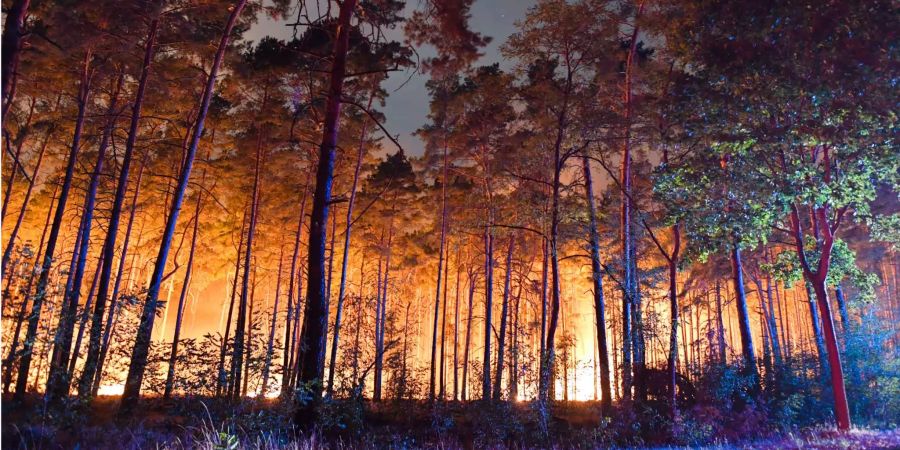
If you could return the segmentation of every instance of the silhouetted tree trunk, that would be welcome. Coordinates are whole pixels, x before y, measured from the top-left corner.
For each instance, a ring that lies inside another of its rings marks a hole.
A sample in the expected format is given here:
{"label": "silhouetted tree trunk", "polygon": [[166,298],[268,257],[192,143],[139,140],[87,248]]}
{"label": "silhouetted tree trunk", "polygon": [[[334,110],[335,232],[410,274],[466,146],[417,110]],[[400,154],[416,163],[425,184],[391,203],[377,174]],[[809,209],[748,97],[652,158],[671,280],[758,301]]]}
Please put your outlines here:
{"label": "silhouetted tree trunk", "polygon": [[[84,201],[80,240],[73,256],[77,261],[71,287],[64,299],[54,341],[54,349],[46,391],[50,407],[56,407],[61,399],[69,394],[70,382],[70,373],[68,369],[73,335],[77,312],[88,255],[97,192],[106,157],[106,153],[118,114],[117,107],[118,97],[124,82],[124,73],[120,73],[106,111],[107,123],[103,130],[97,153],[97,159],[91,174]],[[86,312],[90,309],[91,299],[89,298],[85,307]],[[104,265],[100,263],[98,270]]]}
{"label": "silhouetted tree trunk", "polygon": [[738,315],[738,322],[740,333],[745,370],[754,376],[754,380],[758,379],[755,350],[750,325],[750,320],[746,297],[743,275],[742,260],[740,250],[740,245],[736,236],[732,242],[731,249],[732,279],[734,284],[735,294],[735,299]]}
{"label": "silhouetted tree trunk", "polygon": [[[29,272],[29,280],[24,292],[23,300],[16,318],[15,327],[13,335],[13,339],[9,347],[9,353],[4,363],[3,386],[3,393],[8,395],[12,379],[12,373],[15,360],[19,356],[18,345],[22,325],[26,318],[28,300],[32,295],[31,291],[37,269],[37,262],[42,260],[46,235],[50,225],[50,220],[53,214],[53,207],[48,207],[38,250],[35,254],[35,259],[36,263],[31,265]],[[55,202],[59,185],[58,183],[54,183],[54,189],[50,199],[49,206]]]}
{"label": "silhouetted tree trunk", "polygon": [[441,280],[444,261],[444,255],[447,223],[447,202],[446,195],[447,173],[447,156],[448,150],[445,142],[443,156],[443,165],[441,185],[441,221],[437,273],[432,341],[429,387],[429,400],[433,402],[436,392],[435,377],[437,354],[438,323],[440,308],[440,298],[442,285]]}
{"label": "silhouetted tree trunk", "polygon": [[93,297],[96,293],[98,277],[100,271],[105,262],[101,256],[93,275],[91,284],[84,308],[80,317],[78,330],[73,348],[72,355],[69,359],[67,373],[70,380],[74,378],[75,369],[78,358],[80,354],[85,329],[87,321],[90,316],[90,311]]}
{"label": "silhouetted tree trunk", "polygon": [[[84,397],[85,388],[81,386],[91,381],[89,369],[95,371],[90,392],[90,397],[96,397],[103,373],[103,369],[108,352],[110,340],[114,330],[120,289],[122,279],[137,207],[141,184],[146,163],[144,161],[140,166],[131,203],[128,221],[121,251],[117,273],[113,288],[109,310],[103,332],[99,355],[95,368],[90,364],[90,343],[88,357],[85,362],[85,368],[82,373],[82,378],[79,385],[79,395]],[[134,256],[132,256],[132,266],[128,276],[133,281]],[[97,325],[92,319],[92,333]],[[143,227],[138,237],[139,244]]]}
{"label": "silhouetted tree trunk", "polygon": [[[357,156],[347,208],[346,214],[342,263],[338,300],[336,311],[331,350],[329,379],[327,391],[329,395],[333,394],[337,355],[340,333],[344,300],[346,291],[347,271],[349,260],[349,253],[353,220],[352,215],[356,197],[359,178],[365,152],[365,139],[367,132],[368,116],[363,123],[357,150]],[[374,92],[370,96],[368,105],[370,109],[374,98]]]}
{"label": "silhouetted tree trunk", "polygon": [[318,407],[321,399],[327,329],[328,301],[325,289],[325,258],[326,226],[329,212],[336,150],[340,120],[341,100],[346,69],[346,62],[349,45],[351,19],[358,0],[345,0],[340,6],[332,60],[330,83],[324,117],[322,142],[319,149],[319,158],[311,219],[308,258],[308,275],[307,292],[300,347],[300,366],[299,383],[311,387],[312,400],[297,410],[295,421],[300,428],[307,429],[316,421]]}
{"label": "silhouetted tree trunk", "polygon": [[238,372],[243,372],[242,382],[240,387],[236,381],[233,395],[235,398],[240,397],[246,397],[248,393],[248,387],[250,376],[250,364],[252,356],[253,334],[253,325],[255,301],[255,290],[257,286],[257,274],[256,267],[254,264],[253,268],[252,285],[248,305],[249,309],[248,313],[246,334],[247,338],[246,343],[246,356],[243,367],[238,367]]}
{"label": "silhouetted tree trunk", "polygon": [[[132,107],[131,119],[112,209],[102,252],[105,260],[109,262],[101,271],[97,299],[95,303],[87,357],[79,386],[79,395],[84,398],[93,396],[96,390],[91,384],[95,377],[95,372],[102,372],[97,368],[102,366],[100,354],[101,325],[108,295],[117,234],[123,205],[127,191],[133,154],[138,132],[138,127],[157,35],[162,5],[161,1],[157,6],[154,17],[149,26],[140,76]],[[127,250],[127,233],[126,244],[122,250],[120,270]],[[132,210],[128,226],[129,234],[135,211]],[[135,193],[135,202],[137,197],[138,186]],[[117,276],[116,287],[119,281]],[[98,381],[95,385],[100,386]]]}
{"label": "silhouetted tree trunk", "polygon": [[283,244],[279,253],[279,260],[276,278],[276,289],[268,338],[262,375],[262,383],[260,397],[265,398],[268,388],[268,382],[270,374],[270,367],[273,354],[273,349],[278,313],[278,309],[281,291],[282,270],[283,258]]}
{"label": "silhouetted tree trunk", "polygon": [[39,173],[48,143],[51,136],[52,132],[48,131],[40,146],[33,171],[28,183],[20,211],[15,224],[7,237],[8,242],[3,254],[3,270],[6,270],[7,263],[12,255],[12,251],[27,210],[36,181],[36,178]]}
{"label": "silhouetted tree trunk", "polygon": [[582,155],[583,174],[585,181],[585,195],[587,200],[589,217],[589,236],[590,242],[594,305],[597,335],[599,372],[602,399],[601,406],[604,413],[610,413],[612,394],[610,378],[609,355],[606,330],[605,304],[602,281],[602,268],[600,258],[600,246],[599,235],[597,227],[596,208],[594,199],[592,177],[589,161],[586,155]]}
{"label": "silhouetted tree trunk", "polygon": [[444,307],[442,317],[440,349],[440,372],[439,383],[440,387],[439,392],[439,397],[442,401],[446,399],[446,384],[445,380],[446,364],[445,352],[447,319],[448,299],[448,286],[450,251],[450,247],[448,243],[445,257],[446,263],[444,264],[443,301]]}
{"label": "silhouetted tree trunk", "polygon": [[491,380],[490,376],[491,348],[492,324],[493,270],[493,230],[489,221],[484,233],[485,255],[485,302],[484,325],[483,369],[482,376],[482,401],[488,401],[491,399]]}
{"label": "silhouetted tree trunk", "polygon": [[465,402],[467,399],[468,385],[467,381],[468,381],[469,354],[472,328],[473,312],[473,305],[475,289],[475,286],[477,282],[477,277],[470,268],[469,277],[469,287],[467,317],[466,333],[464,347],[461,390],[461,400]]}
{"label": "silhouetted tree trunk", "polygon": [[306,206],[308,188],[312,177],[308,175],[305,187],[301,193],[301,199],[298,217],[298,221],[290,267],[285,334],[285,351],[283,359],[282,394],[283,398],[291,391],[295,353],[295,335],[296,323],[299,323],[299,305],[300,301],[299,290],[295,286],[295,280],[298,281],[299,276],[297,264],[299,253]]}
{"label": "silhouetted tree trunk", "polygon": [[184,166],[181,172],[166,224],[143,310],[120,406],[120,415],[130,415],[138,400],[149,351],[150,341],[157,305],[157,297],[159,292],[171,242],[198,146],[201,138],[219,67],[224,57],[231,31],[247,0],[237,0],[223,31],[202,97],[190,143],[184,159]]}
{"label": "silhouetted tree trunk", "polygon": [[[244,258],[244,265],[238,309],[237,324],[235,329],[234,350],[231,369],[234,379],[232,398],[236,398],[239,393],[243,390],[241,381],[245,352],[245,330],[248,326],[246,313],[248,305],[248,291],[250,283],[251,261],[253,254],[253,243],[258,216],[259,208],[260,177],[263,163],[263,141],[262,130],[257,130],[257,138],[253,186],[251,197],[251,209]],[[266,102],[263,98],[263,108]],[[249,354],[245,357],[249,359]]]}
{"label": "silhouetted tree trunk", "polygon": [[561,178],[565,163],[562,157],[562,146],[564,141],[568,118],[569,99],[572,87],[572,71],[569,70],[565,83],[562,109],[559,115],[553,157],[553,181],[551,187],[551,213],[549,246],[550,250],[551,286],[551,296],[550,311],[545,348],[546,354],[541,359],[542,366],[540,376],[539,397],[541,401],[545,402],[553,398],[554,383],[555,345],[555,337],[559,321],[561,280],[559,268],[559,218]]}
{"label": "silhouetted tree trunk", "polygon": [[[186,264],[185,273],[176,313],[176,320],[165,385],[163,398],[167,399],[171,397],[174,387],[175,371],[182,323],[187,294],[190,286],[197,240],[199,232],[200,213],[202,209],[203,181],[201,181],[201,187],[198,191],[194,217],[194,223],[188,259]],[[205,170],[201,178],[205,181]]]}
{"label": "silhouetted tree trunk", "polygon": [[68,159],[66,170],[57,205],[38,282],[32,305],[32,309],[23,346],[23,354],[20,365],[16,386],[16,391],[14,399],[18,402],[22,400],[26,391],[34,344],[36,340],[42,305],[46,297],[50,271],[61,226],[71,186],[80,146],[81,135],[90,93],[90,86],[93,74],[91,66],[92,53],[89,49],[85,54],[79,85],[79,92],[77,97],[78,107],[73,138]]}
{"label": "silhouetted tree trunk", "polygon": [[244,243],[245,231],[247,224],[246,203],[241,223],[239,243],[235,257],[235,269],[231,287],[228,312],[225,327],[225,331],[220,349],[219,360],[219,381],[217,388],[216,396],[225,395],[229,392],[230,382],[234,374],[231,372],[225,374],[225,358],[231,331],[238,280],[241,268],[241,257]]}
{"label": "silhouetted tree trunk", "polygon": [[501,309],[501,318],[500,329],[498,335],[498,347],[496,368],[493,391],[493,400],[498,402],[501,398],[501,393],[502,375],[504,367],[505,346],[506,340],[508,317],[510,287],[512,270],[512,257],[514,245],[514,236],[510,235],[506,258],[506,272],[504,282],[504,286]]}
{"label": "silhouetted tree trunk", "polygon": [[460,257],[460,251],[461,245],[457,245],[457,263],[456,284],[455,293],[454,316],[454,330],[453,345],[454,349],[453,362],[453,400],[457,401],[459,397],[459,348],[458,344],[459,338],[459,315],[460,311],[459,306],[459,293],[462,265]]}

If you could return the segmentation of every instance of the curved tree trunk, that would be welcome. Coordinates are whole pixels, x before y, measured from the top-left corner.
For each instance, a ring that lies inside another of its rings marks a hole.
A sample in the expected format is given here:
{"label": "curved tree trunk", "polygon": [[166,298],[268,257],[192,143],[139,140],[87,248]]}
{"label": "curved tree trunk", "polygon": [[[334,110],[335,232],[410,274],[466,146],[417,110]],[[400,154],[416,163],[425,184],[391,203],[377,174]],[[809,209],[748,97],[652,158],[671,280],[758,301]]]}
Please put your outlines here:
{"label": "curved tree trunk", "polygon": [[170,209],[153,273],[149,286],[134,347],[120,407],[120,415],[129,415],[137,403],[146,366],[154,320],[156,313],[158,296],[176,223],[180,212],[195,156],[203,131],[206,116],[212,96],[219,67],[223,59],[231,32],[247,0],[237,0],[223,31],[202,97],[190,144],[184,160],[184,165],[178,180],[178,184]]}
{"label": "curved tree trunk", "polygon": [[[101,324],[108,294],[118,228],[125,196],[127,192],[128,181],[135,143],[137,138],[138,128],[150,67],[152,61],[159,22],[160,9],[158,10],[150,24],[145,44],[145,51],[141,69],[141,73],[134,101],[132,105],[132,112],[124,154],[112,210],[103,249],[104,260],[109,261],[101,271],[97,299],[95,303],[88,349],[85,365],[79,385],[79,396],[90,398],[94,390],[92,385],[100,360],[100,340]],[[127,248],[123,247],[122,263]],[[132,217],[129,221],[129,230],[133,217],[133,210]]]}
{"label": "curved tree trunk", "polygon": [[88,50],[85,54],[80,81],[78,100],[78,111],[75,123],[74,133],[66,170],[57,205],[42,265],[23,346],[23,356],[20,363],[14,399],[18,402],[23,399],[26,390],[32,357],[32,353],[37,335],[42,306],[47,294],[48,284],[56,246],[65,211],[80,147],[80,142],[90,91],[90,86],[93,73],[91,67],[92,52]]}
{"label": "curved tree trunk", "polygon": [[[79,396],[84,397],[85,387],[81,385],[91,382],[90,398],[96,397],[103,373],[103,369],[109,348],[110,340],[114,331],[120,288],[134,222],[143,174],[146,164],[142,162],[135,184],[135,189],[132,198],[128,222],[122,246],[117,273],[113,288],[110,305],[103,332],[100,350],[95,367],[91,361],[90,344],[88,355],[79,385]],[[133,279],[133,268],[134,256],[132,256],[132,266],[129,273],[129,278]],[[94,371],[93,382],[89,379],[90,371]],[[138,244],[140,244],[143,226],[138,236]],[[96,324],[92,319],[92,334]]]}
{"label": "curved tree trunk", "polygon": [[[73,256],[77,260],[71,286],[62,307],[54,341],[54,349],[46,391],[49,405],[54,408],[62,398],[68,395],[71,381],[68,368],[74,328],[84,275],[88,257],[95,205],[101,175],[106,159],[106,152],[118,114],[117,107],[118,97],[124,82],[124,73],[120,73],[106,111],[108,121],[103,130],[97,153],[97,160],[93,169],[85,196],[83,209],[81,238]],[[89,311],[91,302],[89,298],[84,310]],[[104,265],[99,263],[98,270]]]}
{"label": "curved tree trunk", "polygon": [[758,376],[755,351],[751,329],[749,311],[747,303],[744,283],[741,253],[737,237],[732,244],[731,249],[732,280],[734,284],[736,305],[738,316],[738,322],[740,333],[745,371],[753,375],[756,380]]}
{"label": "curved tree trunk", "polygon": [[[7,358],[4,362],[3,385],[3,393],[8,395],[12,379],[12,373],[15,360],[19,355],[18,348],[18,343],[22,325],[26,318],[28,299],[31,295],[31,291],[37,269],[36,264],[31,266],[29,280],[24,292],[24,297],[17,317],[12,341]],[[50,220],[53,214],[53,207],[47,207],[47,213],[40,240],[39,248],[35,255],[35,261],[41,261],[44,249],[46,235],[50,225]],[[53,192],[49,204],[51,205],[55,202],[59,185],[55,183]]]}
{"label": "curved tree trunk", "polygon": [[41,144],[32,174],[29,180],[20,211],[15,224],[12,230],[7,237],[8,242],[3,254],[3,271],[5,271],[8,262],[11,256],[17,236],[23,222],[32,193],[36,182],[36,178],[39,173],[45,152],[52,132],[48,132]]}

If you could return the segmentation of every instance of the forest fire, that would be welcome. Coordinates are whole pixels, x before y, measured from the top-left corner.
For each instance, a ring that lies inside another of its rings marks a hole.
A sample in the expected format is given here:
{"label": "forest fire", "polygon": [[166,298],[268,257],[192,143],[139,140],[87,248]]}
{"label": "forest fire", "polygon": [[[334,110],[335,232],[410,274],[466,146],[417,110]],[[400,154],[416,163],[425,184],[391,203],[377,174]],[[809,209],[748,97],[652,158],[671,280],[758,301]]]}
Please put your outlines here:
{"label": "forest fire", "polygon": [[900,152],[897,145],[897,6],[888,1],[484,0],[98,0],[90,2],[4,0],[2,39],[2,422],[2,448],[602,448],[699,446],[900,448]]}

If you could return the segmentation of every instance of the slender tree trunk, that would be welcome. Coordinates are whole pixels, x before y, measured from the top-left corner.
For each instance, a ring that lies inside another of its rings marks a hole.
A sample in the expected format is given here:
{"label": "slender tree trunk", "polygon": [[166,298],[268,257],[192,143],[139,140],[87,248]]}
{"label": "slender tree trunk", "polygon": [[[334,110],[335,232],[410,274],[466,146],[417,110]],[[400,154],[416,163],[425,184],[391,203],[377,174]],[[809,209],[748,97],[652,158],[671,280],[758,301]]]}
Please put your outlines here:
{"label": "slender tree trunk", "polygon": [[19,402],[24,398],[29,374],[34,344],[37,334],[42,305],[46,297],[50,271],[62,222],[78,156],[82,131],[90,92],[90,86],[93,73],[91,66],[92,53],[89,49],[85,54],[80,81],[78,100],[78,111],[76,119],[73,138],[64,179],[61,189],[53,222],[38,282],[23,346],[23,354],[20,365],[16,386],[15,401]]}
{"label": "slender tree trunk", "polygon": [[668,371],[668,386],[671,417],[676,417],[678,412],[677,407],[677,364],[678,348],[677,335],[679,323],[679,311],[677,285],[678,268],[681,246],[681,238],[680,225],[676,222],[672,229],[674,244],[672,253],[668,258],[669,292],[668,294],[671,317],[671,324],[669,350],[667,367]]}
{"label": "slender tree trunk", "polygon": [[475,286],[477,282],[477,276],[470,272],[469,277],[469,287],[467,317],[466,335],[464,345],[463,366],[462,370],[461,399],[464,403],[467,399],[468,385],[467,379],[469,364],[469,354],[472,328],[473,312],[473,303],[475,290]]}
{"label": "slender tree trunk", "polygon": [[171,242],[198,146],[201,138],[219,67],[223,59],[231,32],[247,0],[237,0],[223,31],[202,97],[190,144],[187,150],[179,180],[167,220],[161,243],[140,321],[120,407],[120,415],[129,416],[138,400],[149,351],[150,339],[157,307],[157,298],[166,264]]}
{"label": "slender tree trunk", "polygon": [[[336,309],[330,361],[330,368],[327,391],[328,395],[333,395],[334,379],[342,317],[343,306],[345,298],[350,245],[353,220],[352,215],[357,192],[359,178],[365,152],[365,139],[367,134],[368,116],[363,123],[357,150],[357,156],[347,208],[341,272],[338,300]],[[370,109],[374,99],[374,91],[370,96],[368,105]]]}
{"label": "slender tree trunk", "polygon": [[219,376],[219,381],[216,396],[225,395],[229,392],[230,384],[234,374],[231,372],[225,374],[225,358],[227,351],[228,342],[230,338],[236,295],[238,278],[241,270],[241,256],[243,251],[245,231],[247,224],[246,203],[241,223],[239,243],[235,256],[235,268],[230,292],[229,307],[225,326],[225,330],[220,349],[218,370]]}
{"label": "slender tree trunk", "polygon": [[[635,25],[632,32],[626,63],[623,101],[625,115],[624,120],[625,124],[621,174],[622,188],[621,227],[623,278],[623,368],[622,379],[624,398],[630,400],[632,385],[632,364],[637,361],[632,355],[634,335],[638,331],[632,329],[634,299],[636,288],[634,284],[636,265],[633,259],[633,252],[632,208],[631,199],[632,187],[631,122],[633,110],[632,91],[633,75],[639,32],[639,28]],[[642,14],[644,2],[642,1],[636,14],[635,20]]]}
{"label": "slender tree trunk", "polygon": [[[183,317],[187,294],[190,286],[197,240],[198,235],[203,193],[202,187],[204,183],[201,180],[201,189],[198,190],[194,218],[194,223],[188,260],[186,264],[185,274],[180,295],[177,309],[176,322],[174,332],[165,385],[163,398],[168,399],[170,398],[174,389],[175,371]],[[205,180],[205,171],[201,178]]]}
{"label": "slender tree trunk", "polygon": [[238,367],[238,373],[243,372],[242,383],[235,383],[234,397],[246,397],[248,394],[248,388],[250,376],[250,364],[252,356],[253,332],[253,326],[255,303],[255,292],[257,285],[257,272],[255,264],[253,268],[252,285],[248,305],[249,310],[248,314],[246,332],[247,339],[246,344],[246,356],[243,367]]}
{"label": "slender tree trunk", "polygon": [[98,277],[100,271],[105,262],[101,256],[92,278],[91,285],[88,296],[79,321],[79,326],[72,352],[72,356],[70,357],[67,372],[70,380],[74,378],[76,363],[80,354],[85,328],[89,317],[93,298],[96,292]]}
{"label": "slender tree trunk", "polygon": [[453,345],[454,349],[453,360],[453,401],[457,401],[459,397],[459,348],[458,344],[459,338],[459,315],[460,311],[459,306],[459,292],[462,266],[460,258],[460,252],[461,244],[458,244],[457,249],[457,255],[456,259],[457,263],[456,284],[455,293],[454,316],[454,330]]}
{"label": "slender tree trunk", "polygon": [[262,375],[262,383],[260,397],[265,398],[268,390],[268,382],[270,374],[270,367],[273,354],[273,350],[277,320],[278,309],[281,291],[282,270],[283,256],[283,244],[279,254],[279,261],[276,279],[276,287],[275,298],[272,311],[272,315],[267,343],[265,358]]}
{"label": "slender tree trunk", "polygon": [[25,216],[36,181],[36,178],[39,173],[48,143],[52,133],[48,131],[44,139],[41,144],[32,174],[29,180],[17,220],[13,228],[7,238],[8,242],[3,254],[3,270],[5,271],[8,262],[11,256],[17,237]]}
{"label": "slender tree trunk", "polygon": [[[378,267],[376,278],[375,314],[374,333],[374,348],[375,346],[373,385],[374,383],[373,398],[374,401],[381,401],[381,389],[382,361],[379,357],[382,353],[382,349],[380,339],[380,333],[382,309],[381,297],[382,289],[382,272],[383,258],[379,255]],[[383,244],[383,231],[379,242]]]}
{"label": "slender tree trunk", "polygon": [[749,310],[747,304],[743,275],[742,260],[739,241],[735,237],[731,247],[732,279],[735,291],[735,300],[738,316],[738,322],[740,333],[745,371],[753,375],[754,380],[758,380],[755,350],[750,324]]}
{"label": "slender tree trunk", "polygon": [[820,267],[817,279],[812,283],[818,305],[821,313],[824,331],[824,338],[827,354],[831,383],[835,404],[835,415],[839,430],[844,431],[849,430],[851,423],[845,386],[843,369],[833,322],[831,308],[828,297],[827,287],[825,281],[827,277],[827,268],[823,271]]}
{"label": "slender tree trunk", "polygon": [[[127,192],[130,169],[137,137],[141,111],[151,64],[153,58],[162,5],[161,1],[149,26],[140,78],[132,107],[131,119],[115,196],[103,249],[104,258],[108,262],[101,272],[97,298],[94,309],[88,352],[79,386],[79,395],[84,398],[93,396],[92,382],[102,363],[100,345],[100,330],[109,289],[115,246],[124,198]],[[127,243],[123,246],[120,268],[127,251]],[[135,211],[132,210],[128,226],[129,234]],[[138,181],[133,206],[136,200],[140,181]],[[116,288],[114,288],[114,301]],[[95,385],[100,386],[98,381]]]}
{"label": "slender tree trunk", "polygon": [[32,296],[31,291],[38,266],[37,262],[42,260],[44,249],[46,235],[50,225],[50,221],[53,211],[52,205],[56,199],[59,184],[54,183],[54,188],[47,212],[38,250],[35,254],[35,264],[31,265],[28,283],[24,292],[24,297],[19,311],[17,316],[13,338],[6,361],[4,362],[3,387],[3,393],[8,395],[12,379],[12,373],[15,359],[19,357],[18,346],[22,325],[26,318],[28,299]]}
{"label": "slender tree trunk", "polygon": [[[124,82],[124,73],[120,73],[106,111],[108,121],[103,130],[97,153],[97,159],[91,175],[85,197],[83,209],[81,238],[73,256],[77,260],[71,288],[68,292],[61,312],[54,343],[54,351],[50,366],[50,373],[46,390],[50,407],[56,407],[61,399],[69,394],[71,372],[68,370],[72,340],[84,274],[88,257],[95,205],[101,174],[106,161],[106,153],[118,114],[117,107],[118,97]],[[91,305],[90,297],[85,306],[85,319]],[[97,269],[102,270],[102,262]],[[79,337],[83,336],[83,327]],[[106,258],[101,257],[101,262]]]}
{"label": "slender tree trunk", "polygon": [[446,400],[446,384],[445,380],[446,364],[445,351],[447,319],[448,305],[448,285],[450,253],[450,247],[448,243],[445,257],[446,263],[444,264],[443,301],[444,307],[442,317],[440,349],[439,365],[440,369],[440,382],[439,397],[442,401]]}
{"label": "slender tree trunk", "polygon": [[514,237],[510,235],[506,258],[506,272],[504,282],[504,286],[501,309],[501,318],[500,329],[498,335],[498,344],[496,368],[493,391],[493,400],[498,402],[501,398],[501,393],[502,375],[504,367],[504,361],[508,316],[508,310],[510,287],[512,268],[512,258],[514,243]]}
{"label": "slender tree trunk", "polygon": [[841,326],[846,340],[846,335],[850,330],[850,324],[849,315],[845,298],[844,293],[842,287],[839,282],[834,288],[840,316],[841,320]]}
{"label": "slender tree trunk", "polygon": [[484,238],[485,246],[485,297],[483,362],[482,385],[482,401],[488,401],[491,399],[491,382],[490,373],[491,351],[492,323],[493,271],[493,232],[489,223],[485,230]]}
{"label": "slender tree trunk", "polygon": [[602,399],[601,408],[605,414],[610,412],[612,395],[611,390],[609,359],[609,351],[607,341],[606,327],[605,304],[602,281],[602,268],[600,258],[600,252],[599,235],[597,227],[596,210],[593,191],[592,175],[588,158],[585,154],[582,158],[583,171],[585,180],[585,195],[588,203],[589,221],[589,233],[591,253],[592,281],[598,348],[598,358]]}
{"label": "slender tree trunk", "polygon": [[307,193],[312,176],[308,176],[305,187],[301,193],[301,198],[296,232],[290,267],[285,334],[285,352],[283,358],[282,393],[283,398],[291,392],[295,354],[295,335],[296,323],[300,323],[299,308],[300,301],[299,290],[295,285],[295,280],[299,281],[299,274],[297,263],[300,250],[301,239],[304,220],[306,201],[308,197]]}
{"label": "slender tree trunk", "polygon": [[299,382],[312,387],[312,401],[296,410],[295,421],[300,428],[307,429],[316,421],[318,407],[321,400],[327,330],[328,301],[325,289],[325,253],[326,231],[333,180],[336,147],[338,138],[341,104],[349,44],[350,22],[358,0],[346,0],[341,4],[337,24],[337,36],[335,37],[329,90],[325,111],[322,142],[320,146],[309,238],[307,295],[300,349],[301,364]]}
{"label": "slender tree trunk", "polygon": [[724,328],[722,300],[720,284],[719,280],[716,280],[715,292],[716,308],[716,314],[717,320],[716,319],[717,332],[716,330],[718,357],[720,364],[727,364],[726,351],[726,345]]}
{"label": "slender tree trunk", "polygon": [[359,291],[356,306],[356,321],[353,357],[352,368],[353,366],[353,387],[360,389],[360,395],[362,395],[361,390],[365,381],[359,378],[359,361],[361,350],[360,343],[361,329],[363,325],[363,321],[362,306],[364,301],[365,271],[365,254],[363,251],[360,260],[360,280]]}
{"label": "slender tree trunk", "polygon": [[827,374],[829,370],[827,354],[825,346],[825,340],[822,329],[818,307],[817,309],[818,298],[815,293],[812,283],[806,282],[805,284],[810,314],[810,322],[816,350],[820,364],[820,371],[823,376]]}
{"label": "slender tree trunk", "polygon": [[[143,174],[146,166],[145,162],[141,164],[135,184],[124,240],[122,246],[116,278],[114,283],[110,306],[103,332],[99,355],[94,368],[91,359],[91,345],[97,345],[89,340],[89,350],[79,387],[79,395],[84,397],[82,384],[90,382],[90,371],[95,371],[90,394],[92,398],[97,396],[109,347],[110,340],[114,330],[114,319],[118,306],[119,292],[124,272],[124,268],[134,222]],[[132,256],[132,266],[129,272],[129,278],[133,280],[134,264],[134,256]],[[92,332],[97,327],[96,322],[92,321]],[[139,245],[143,231],[143,226],[138,237]]]}
{"label": "slender tree trunk", "polygon": [[387,245],[387,253],[384,266],[383,274],[380,286],[381,292],[379,296],[379,304],[380,318],[377,319],[376,336],[375,375],[375,386],[376,400],[380,400],[381,396],[383,372],[383,362],[386,349],[384,339],[385,335],[387,314],[387,300],[390,277],[390,264],[392,252],[392,246],[394,230],[393,225],[393,210],[389,223],[389,227]]}
{"label": "slender tree trunk", "polygon": [[435,397],[435,377],[437,352],[438,322],[440,307],[440,298],[442,285],[441,280],[444,261],[444,254],[447,226],[447,208],[446,187],[448,180],[447,175],[448,149],[445,141],[443,153],[443,164],[441,186],[441,221],[436,285],[435,298],[434,319],[433,324],[431,356],[429,388],[429,400],[433,401]]}
{"label": "slender tree trunk", "polygon": [[[262,130],[258,129],[255,161],[254,178],[251,199],[251,209],[244,258],[244,266],[241,287],[240,300],[238,308],[237,323],[235,330],[234,353],[231,370],[234,378],[232,396],[234,400],[243,389],[241,381],[245,355],[245,330],[248,326],[246,313],[248,306],[248,290],[250,285],[251,260],[253,256],[253,242],[258,218],[261,175],[263,160],[263,143]],[[263,99],[263,106],[267,103]],[[249,361],[249,354],[246,355]]]}

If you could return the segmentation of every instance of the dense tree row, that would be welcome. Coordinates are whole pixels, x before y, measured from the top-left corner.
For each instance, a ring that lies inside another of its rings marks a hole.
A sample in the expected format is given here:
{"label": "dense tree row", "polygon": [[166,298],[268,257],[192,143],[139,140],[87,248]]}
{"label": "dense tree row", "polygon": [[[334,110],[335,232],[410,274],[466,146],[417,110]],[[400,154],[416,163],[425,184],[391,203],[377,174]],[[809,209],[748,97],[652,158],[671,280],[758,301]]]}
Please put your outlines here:
{"label": "dense tree row", "polygon": [[[790,396],[786,380],[805,379],[822,398],[831,399],[839,428],[891,392],[854,396],[880,383],[898,352],[897,188],[900,159],[896,144],[896,33],[880,15],[894,11],[888,2],[538,1],[501,49],[509,64],[478,66],[481,50],[491,39],[468,28],[471,0],[425,2],[408,18],[397,1],[288,2],[155,0],[76,3],[11,0],[3,33],[4,246],[3,263],[3,389],[21,400],[28,391],[44,392],[49,410],[59,409],[72,394],[88,401],[112,386],[123,386],[121,414],[130,414],[142,395],[277,396],[296,404],[298,424],[313,423],[325,397],[449,400],[600,399],[604,412],[618,404],[653,404],[674,417],[706,379],[733,370],[741,403],[772,403]],[[430,112],[418,132],[425,153],[409,154],[384,126],[385,81],[391,73],[415,66],[412,44],[434,46],[438,54],[418,67],[429,78]],[[244,40],[243,34],[264,14],[293,26],[293,39]],[[408,42],[391,41],[387,30],[403,26]]]}

